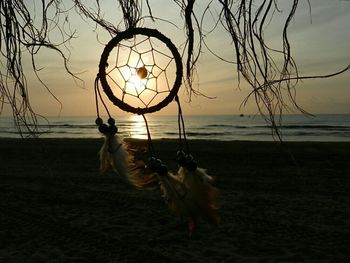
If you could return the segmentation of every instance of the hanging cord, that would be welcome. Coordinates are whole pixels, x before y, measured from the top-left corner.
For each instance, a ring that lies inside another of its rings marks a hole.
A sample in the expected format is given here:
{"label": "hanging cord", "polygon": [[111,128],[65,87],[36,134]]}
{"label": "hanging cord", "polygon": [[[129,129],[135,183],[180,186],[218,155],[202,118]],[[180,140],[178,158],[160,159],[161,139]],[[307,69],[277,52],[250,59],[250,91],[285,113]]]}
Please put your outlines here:
{"label": "hanging cord", "polygon": [[[184,120],[183,118],[182,111],[179,99],[179,98],[176,94],[175,101],[177,102],[178,106],[178,117],[179,137],[179,149],[177,153],[178,164],[183,167],[185,167],[191,171],[195,171],[198,167],[196,162],[193,157],[190,153],[189,146],[186,136]],[[182,136],[183,138],[184,143],[185,141],[186,153],[183,151],[182,144]]]}
{"label": "hanging cord", "polygon": [[110,113],[102,97],[99,87],[99,75],[96,76],[94,85],[95,93],[95,100],[97,115],[98,118],[100,118],[99,107],[98,98],[99,98],[103,105],[110,119],[111,118],[112,118]]}
{"label": "hanging cord", "polygon": [[[150,157],[148,163],[149,166],[152,171],[157,174],[161,177],[166,176],[168,172],[168,169],[166,165],[162,163],[162,161],[161,160],[156,158],[155,155],[156,154],[153,145],[151,137],[147,120],[144,114],[141,114],[144,120],[146,126],[148,139],[148,150]],[[176,191],[178,190],[174,189],[172,190],[178,192]]]}
{"label": "hanging cord", "polygon": [[[186,142],[185,143],[186,151],[188,155],[189,153],[189,145],[186,136],[185,126],[183,117],[182,112],[182,110],[178,95],[176,95],[175,98],[175,100],[178,106],[178,120],[179,138],[179,150],[181,151],[183,150],[182,143],[183,145],[182,141]],[[183,137],[183,141],[182,139]]]}
{"label": "hanging cord", "polygon": [[181,118],[179,112],[178,115],[178,128],[179,140],[178,145],[179,151],[183,151],[182,146],[182,135],[181,122]]}
{"label": "hanging cord", "polygon": [[[112,135],[117,134],[118,130],[117,126],[115,125],[115,121],[112,117],[107,107],[107,106],[103,100],[99,87],[99,82],[100,78],[98,74],[97,76],[94,85],[95,96],[95,100],[97,116],[95,122],[98,127],[98,130],[105,135],[109,134]],[[109,117],[107,121],[108,125],[103,123],[103,121],[101,117],[100,118],[99,105],[99,100],[101,101]],[[115,150],[111,150],[111,142],[109,139],[109,151],[111,152]]]}
{"label": "hanging cord", "polygon": [[148,123],[146,118],[144,114],[141,114],[141,115],[143,118],[146,126],[148,141],[148,150],[150,154],[151,157],[154,157],[155,155],[155,150],[152,142],[151,135],[149,129]]}
{"label": "hanging cord", "polygon": [[98,84],[98,79],[99,81],[98,75],[95,79],[94,86],[95,99],[96,113],[97,117],[100,118],[99,109],[98,98],[97,94]]}

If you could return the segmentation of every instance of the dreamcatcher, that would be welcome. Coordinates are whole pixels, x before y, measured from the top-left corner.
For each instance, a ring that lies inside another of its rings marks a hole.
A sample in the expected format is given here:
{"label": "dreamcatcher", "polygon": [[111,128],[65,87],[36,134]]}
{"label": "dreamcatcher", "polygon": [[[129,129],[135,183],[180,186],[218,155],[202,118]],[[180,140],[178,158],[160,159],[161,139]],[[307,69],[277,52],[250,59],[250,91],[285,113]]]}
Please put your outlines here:
{"label": "dreamcatcher", "polygon": [[[110,168],[129,182],[138,187],[146,187],[150,182],[159,181],[161,190],[170,208],[177,214],[187,219],[189,231],[193,232],[196,222],[201,218],[213,224],[219,224],[218,210],[216,202],[218,190],[211,185],[212,177],[208,176],[204,169],[198,167],[189,150],[180,102],[177,94],[182,82],[183,67],[180,54],[171,40],[155,29],[132,27],[116,35],[106,46],[101,56],[98,74],[95,83],[95,88],[97,115],[96,123],[100,132],[104,134],[105,140],[100,152],[100,174],[104,173]],[[143,116],[148,136],[148,148],[149,158],[145,168],[151,171],[149,175],[138,176],[136,166],[122,141],[117,135],[118,129],[116,124],[103,100],[99,83],[110,101],[122,110]],[[147,120],[145,115],[161,110],[174,100],[178,106],[179,148],[177,154],[179,168],[177,173],[169,172],[167,167],[155,153]],[[109,117],[106,125],[100,116],[99,107],[99,101],[103,105]]]}

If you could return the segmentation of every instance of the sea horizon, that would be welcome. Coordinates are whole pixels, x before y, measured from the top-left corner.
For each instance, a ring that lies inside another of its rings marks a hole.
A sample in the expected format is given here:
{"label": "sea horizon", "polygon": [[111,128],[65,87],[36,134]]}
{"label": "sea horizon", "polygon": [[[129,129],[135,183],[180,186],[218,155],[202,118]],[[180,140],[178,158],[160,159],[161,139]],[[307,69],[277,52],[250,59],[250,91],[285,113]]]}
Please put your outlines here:
{"label": "sea horizon", "polygon": [[[273,130],[269,124],[259,115],[188,115],[184,116],[187,139],[223,140],[222,141],[240,140],[257,141],[272,141],[278,139],[273,134]],[[318,114],[313,116],[307,116],[300,114],[287,114],[282,116],[282,121],[279,126],[283,141],[350,141],[350,114]],[[95,123],[96,116],[47,116],[42,118],[38,117],[37,134],[38,138],[101,138],[103,135],[99,132]],[[177,115],[151,115],[146,116],[152,139],[178,139],[178,120]],[[115,117],[118,128],[118,134],[123,138],[128,138],[147,139],[147,130],[142,116],[136,115],[122,115]],[[0,138],[20,138],[21,136],[14,124],[12,117],[8,117],[0,116]],[[23,137],[30,137],[30,134],[24,131]],[[107,117],[103,117],[106,123]]]}

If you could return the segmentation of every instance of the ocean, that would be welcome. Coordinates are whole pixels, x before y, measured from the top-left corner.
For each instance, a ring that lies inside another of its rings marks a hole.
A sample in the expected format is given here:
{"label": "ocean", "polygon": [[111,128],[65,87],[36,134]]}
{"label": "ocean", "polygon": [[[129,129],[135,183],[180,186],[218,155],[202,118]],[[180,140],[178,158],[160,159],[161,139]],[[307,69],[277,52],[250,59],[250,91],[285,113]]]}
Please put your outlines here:
{"label": "ocean", "polygon": [[[184,116],[187,138],[190,139],[198,139],[221,140],[225,141],[232,140],[269,141],[274,140],[271,128],[260,115],[247,115],[243,116],[235,115],[224,115],[218,116]],[[280,128],[284,141],[350,141],[350,114],[324,114],[313,117],[309,117],[302,115],[284,115]],[[102,137],[94,123],[96,117],[70,117],[62,116],[60,117],[47,117],[47,119],[39,119],[39,137],[44,138],[98,138]],[[149,115],[147,118],[152,139],[171,138],[178,138],[178,127],[177,116],[169,116]],[[142,117],[137,115],[124,116],[116,117],[116,121],[119,131],[119,135],[124,138],[134,138],[147,139],[147,134],[144,122]],[[0,137],[11,138],[19,138],[20,136],[11,118],[0,116]],[[28,136],[24,133],[24,137]]]}

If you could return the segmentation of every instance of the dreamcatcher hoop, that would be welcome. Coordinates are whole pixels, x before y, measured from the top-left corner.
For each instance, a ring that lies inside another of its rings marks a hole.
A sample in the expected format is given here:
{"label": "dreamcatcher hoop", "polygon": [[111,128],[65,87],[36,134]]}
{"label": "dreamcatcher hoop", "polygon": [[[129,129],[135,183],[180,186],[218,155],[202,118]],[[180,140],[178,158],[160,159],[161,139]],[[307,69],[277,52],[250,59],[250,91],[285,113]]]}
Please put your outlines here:
{"label": "dreamcatcher hoop", "polygon": [[[158,31],[154,29],[146,28],[131,28],[117,34],[105,47],[100,59],[98,76],[100,80],[103,89],[105,93],[111,102],[118,107],[124,111],[125,111],[141,115],[158,111],[168,105],[175,97],[182,83],[183,69],[181,57],[177,49],[171,40]],[[149,107],[147,106],[143,108],[139,107],[135,107],[130,105],[124,101],[118,98],[113,92],[108,82],[106,77],[107,75],[106,70],[108,66],[108,58],[112,50],[122,41],[131,39],[138,35],[155,38],[165,44],[168,49],[170,50],[175,62],[176,68],[176,77],[173,84],[172,88],[169,90],[169,94],[161,101],[155,105]]]}

